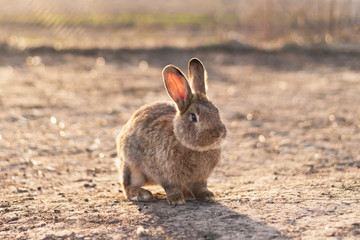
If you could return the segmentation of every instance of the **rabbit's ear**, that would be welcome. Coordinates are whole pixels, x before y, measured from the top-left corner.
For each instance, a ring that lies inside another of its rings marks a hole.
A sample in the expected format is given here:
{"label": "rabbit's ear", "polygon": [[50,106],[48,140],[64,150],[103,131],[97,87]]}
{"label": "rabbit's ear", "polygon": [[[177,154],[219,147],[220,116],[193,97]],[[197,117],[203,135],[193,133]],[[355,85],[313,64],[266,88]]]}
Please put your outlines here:
{"label": "rabbit's ear", "polygon": [[177,105],[180,112],[184,112],[186,110],[190,103],[192,96],[191,90],[187,80],[183,73],[176,67],[172,65],[169,65],[164,68],[163,73],[163,78],[165,85],[166,89],[170,96]]}
{"label": "rabbit's ear", "polygon": [[204,66],[200,60],[196,58],[192,58],[189,62],[188,66],[189,78],[193,92],[200,92],[204,94],[206,94],[207,88],[207,74]]}

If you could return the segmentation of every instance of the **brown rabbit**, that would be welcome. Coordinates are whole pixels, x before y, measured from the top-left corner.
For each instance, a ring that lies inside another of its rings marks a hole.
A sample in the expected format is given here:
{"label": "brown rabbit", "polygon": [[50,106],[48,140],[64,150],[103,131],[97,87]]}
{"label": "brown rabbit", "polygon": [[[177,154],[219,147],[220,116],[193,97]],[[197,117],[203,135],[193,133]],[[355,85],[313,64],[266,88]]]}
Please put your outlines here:
{"label": "brown rabbit", "polygon": [[163,78],[167,91],[176,105],[169,103],[155,103],[141,107],[130,119],[117,137],[117,164],[120,174],[120,180],[127,198],[134,201],[150,201],[154,199],[151,192],[140,187],[146,184],[159,184],[164,188],[169,204],[185,204],[184,194],[189,194],[200,201],[211,202],[215,201],[213,193],[207,189],[207,180],[210,174],[219,161],[221,152],[221,143],[226,134],[226,129],[220,118],[218,108],[208,100],[206,93],[207,88],[205,68],[199,59],[194,58],[189,61],[188,65],[190,88],[187,78],[178,68],[172,65],[166,66],[163,71]]}

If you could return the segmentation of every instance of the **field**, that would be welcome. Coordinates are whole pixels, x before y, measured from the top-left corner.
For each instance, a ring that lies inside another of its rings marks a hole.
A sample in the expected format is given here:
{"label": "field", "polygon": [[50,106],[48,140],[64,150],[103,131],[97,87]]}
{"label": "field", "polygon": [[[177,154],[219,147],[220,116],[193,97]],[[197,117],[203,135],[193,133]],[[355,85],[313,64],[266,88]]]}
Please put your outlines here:
{"label": "field", "polygon": [[[176,31],[167,25],[148,30],[124,27],[118,32],[107,29],[100,30],[93,26],[81,35],[81,41],[73,34],[66,41],[56,39],[55,44],[47,42],[55,36],[40,33],[46,38],[38,38],[31,27],[5,24],[1,31],[14,36],[0,43],[0,239],[360,239],[360,51],[330,48],[323,45],[313,47],[289,45],[282,48],[254,48],[236,41],[223,41],[222,31],[206,28],[182,28]],[[155,186],[149,188],[155,193],[157,201],[149,203],[138,203],[124,200],[115,166],[115,137],[134,111],[144,104],[156,101],[170,101],[162,81],[161,71],[167,64],[174,64],[187,72],[187,61],[193,57],[201,58],[208,71],[209,97],[219,108],[228,133],[220,163],[209,179],[209,187],[216,195],[217,203],[202,203],[189,199],[187,206],[168,206],[163,189]],[[67,31],[64,27],[55,38]],[[18,36],[20,31],[26,33],[25,37]]]}
{"label": "field", "polygon": [[[0,115],[1,205],[0,237],[5,239],[24,238],[48,239],[67,238],[71,239],[140,237],[145,239],[174,238],[196,238],[213,239],[222,238],[291,239],[358,238],[360,233],[359,179],[360,167],[359,150],[360,138],[359,103],[359,54],[288,50],[270,52],[227,47],[179,49],[175,48],[140,50],[72,50],[55,51],[45,48],[36,48],[20,51],[3,47],[1,61]],[[124,201],[113,162],[115,151],[115,136],[133,112],[143,104],[160,100],[169,100],[162,83],[161,69],[171,62],[185,70],[188,59],[194,56],[201,57],[209,72],[209,95],[218,106],[228,129],[228,139],[224,147],[222,161],[209,180],[210,188],[216,193],[217,203],[211,204],[189,201],[188,206],[168,206],[161,188],[154,188],[159,200],[152,203],[136,203]]]}

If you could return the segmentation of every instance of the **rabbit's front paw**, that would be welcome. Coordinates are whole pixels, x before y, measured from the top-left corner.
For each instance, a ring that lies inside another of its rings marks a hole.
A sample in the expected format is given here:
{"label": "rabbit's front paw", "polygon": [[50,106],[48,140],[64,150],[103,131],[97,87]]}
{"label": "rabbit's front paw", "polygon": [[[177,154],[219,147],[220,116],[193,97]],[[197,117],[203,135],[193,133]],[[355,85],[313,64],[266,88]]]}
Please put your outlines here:
{"label": "rabbit's front paw", "polygon": [[196,200],[204,202],[215,202],[215,198],[213,193],[207,189],[205,188],[199,190],[195,192],[194,191],[194,195],[196,199]]}
{"label": "rabbit's front paw", "polygon": [[142,201],[146,202],[149,201],[153,201],[154,199],[154,198],[151,192],[142,188],[132,188],[134,189],[130,189],[127,193],[128,198],[132,201]]}
{"label": "rabbit's front paw", "polygon": [[175,186],[171,185],[166,185],[168,186],[163,186],[167,196],[168,203],[172,205],[181,205],[186,204],[186,202],[184,198],[184,196],[182,192],[180,187]]}
{"label": "rabbit's front paw", "polygon": [[182,205],[186,204],[186,202],[184,198],[184,195],[180,192],[175,194],[169,195],[167,195],[167,199],[169,204],[174,205]]}

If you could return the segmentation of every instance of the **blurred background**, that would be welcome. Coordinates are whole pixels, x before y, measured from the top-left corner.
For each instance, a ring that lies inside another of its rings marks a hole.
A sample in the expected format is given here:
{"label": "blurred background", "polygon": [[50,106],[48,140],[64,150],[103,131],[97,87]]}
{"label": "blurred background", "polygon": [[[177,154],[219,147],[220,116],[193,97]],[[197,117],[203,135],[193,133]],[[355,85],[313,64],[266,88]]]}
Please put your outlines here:
{"label": "blurred background", "polygon": [[288,44],[301,46],[306,45],[323,44],[340,47],[350,47],[357,48],[360,34],[360,0],[237,0],[215,0],[211,1],[203,0],[194,1],[154,0],[150,2],[143,0],[122,1],[114,0],[39,0],[35,1],[27,0],[0,0],[0,41],[10,46],[22,49],[41,46],[48,46],[56,49],[69,48],[136,48],[169,47],[185,47],[206,46],[222,43],[233,44],[237,42],[261,48],[278,48]]}

